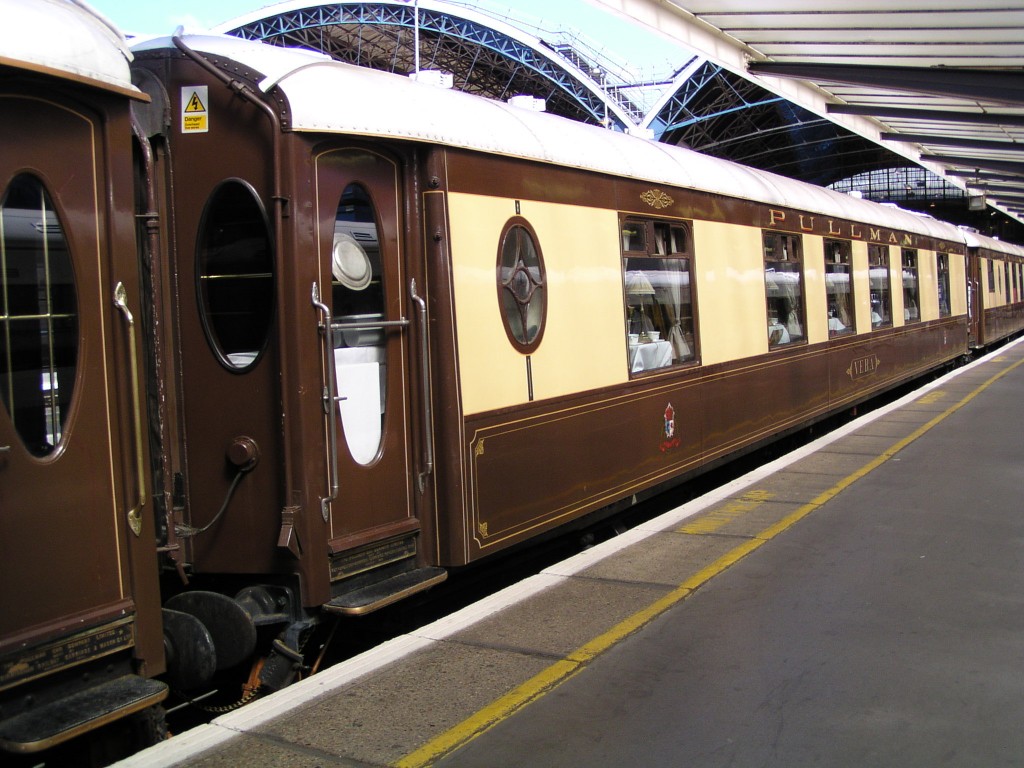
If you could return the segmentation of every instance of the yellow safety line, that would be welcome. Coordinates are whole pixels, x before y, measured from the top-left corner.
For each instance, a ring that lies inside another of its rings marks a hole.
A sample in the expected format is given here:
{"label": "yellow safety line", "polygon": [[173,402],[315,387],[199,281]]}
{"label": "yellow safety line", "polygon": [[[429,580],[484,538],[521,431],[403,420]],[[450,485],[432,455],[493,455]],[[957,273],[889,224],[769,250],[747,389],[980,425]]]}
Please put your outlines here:
{"label": "yellow safety line", "polygon": [[878,467],[972,400],[996,381],[1024,364],[1023,359],[994,375],[954,405],[887,449],[878,456],[812,500],[694,574],[666,595],[570,653],[530,679],[457,725],[393,764],[394,768],[421,768],[428,766],[471,741],[574,676],[588,663],[680,602],[702,585],[792,526]]}

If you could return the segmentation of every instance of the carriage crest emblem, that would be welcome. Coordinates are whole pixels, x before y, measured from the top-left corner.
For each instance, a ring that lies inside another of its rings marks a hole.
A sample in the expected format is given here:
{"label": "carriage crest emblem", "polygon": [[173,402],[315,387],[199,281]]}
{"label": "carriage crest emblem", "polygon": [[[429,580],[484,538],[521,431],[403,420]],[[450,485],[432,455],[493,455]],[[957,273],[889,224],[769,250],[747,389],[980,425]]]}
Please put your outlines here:
{"label": "carriage crest emblem", "polygon": [[664,412],[663,421],[663,440],[660,446],[660,451],[665,452],[673,448],[679,447],[681,442],[676,433],[675,414],[675,410],[671,403],[668,403]]}

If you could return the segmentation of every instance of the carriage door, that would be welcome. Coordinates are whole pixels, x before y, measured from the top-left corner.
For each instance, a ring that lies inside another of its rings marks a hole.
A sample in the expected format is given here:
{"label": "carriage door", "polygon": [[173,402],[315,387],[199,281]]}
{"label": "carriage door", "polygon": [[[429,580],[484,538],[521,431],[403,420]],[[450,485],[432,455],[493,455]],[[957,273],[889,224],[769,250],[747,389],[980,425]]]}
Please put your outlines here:
{"label": "carriage door", "polygon": [[331,290],[323,295],[331,316],[330,344],[337,401],[334,405],[334,447],[339,493],[332,506],[331,523],[332,554],[386,540],[408,543],[418,524],[414,516],[414,460],[410,405],[410,335],[416,327],[411,321],[409,276],[404,262],[399,167],[394,159],[365,150],[346,149],[327,151],[317,157],[318,234],[324,285],[330,280]]}
{"label": "carriage door", "polygon": [[[34,99],[0,98],[0,225],[0,578],[8,587],[0,618],[0,654],[64,630],[70,625],[84,628],[131,614],[126,542],[142,502],[140,425],[118,405],[130,388],[127,324],[132,300],[114,285],[120,278],[133,283],[134,255],[129,252],[124,275],[113,269],[112,231],[105,226],[103,162],[99,140],[104,131],[92,116]],[[128,642],[117,635],[115,645]]]}

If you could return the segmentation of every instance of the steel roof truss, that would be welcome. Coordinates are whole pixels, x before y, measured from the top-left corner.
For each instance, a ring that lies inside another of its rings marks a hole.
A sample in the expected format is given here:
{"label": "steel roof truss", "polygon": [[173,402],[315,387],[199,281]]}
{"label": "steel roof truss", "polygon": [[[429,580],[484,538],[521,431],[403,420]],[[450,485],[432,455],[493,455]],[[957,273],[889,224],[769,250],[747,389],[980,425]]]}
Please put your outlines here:
{"label": "steel roof truss", "polygon": [[816,81],[824,81],[877,87],[895,90],[969,99],[976,99],[1005,104],[1024,104],[1024,80],[1018,71],[959,69],[944,67],[926,67],[809,63],[783,63],[753,62],[748,65],[748,71],[756,75]]}

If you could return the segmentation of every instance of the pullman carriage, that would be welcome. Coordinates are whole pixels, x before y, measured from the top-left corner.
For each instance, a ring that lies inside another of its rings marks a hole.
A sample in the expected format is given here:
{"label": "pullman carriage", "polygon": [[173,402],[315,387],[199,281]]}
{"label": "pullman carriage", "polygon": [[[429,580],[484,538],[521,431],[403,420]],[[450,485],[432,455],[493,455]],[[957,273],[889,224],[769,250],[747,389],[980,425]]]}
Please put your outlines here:
{"label": "pullman carriage", "polygon": [[[1024,249],[965,233],[947,224],[672,147],[335,61],[318,54],[214,35],[141,41],[130,58],[116,33],[74,3],[8,1],[22,14],[0,32],[0,135],[7,151],[0,158],[0,280],[0,556],[6,609],[0,625],[0,747],[35,750],[158,703],[168,690],[204,690],[220,672],[244,679],[252,665],[259,690],[278,689],[295,679],[323,615],[363,615],[435,585],[456,569],[571,523],[612,511],[957,359],[1021,328]],[[55,53],[26,32],[58,29],[74,43]]]}
{"label": "pullman carriage", "polygon": [[971,347],[983,348],[1024,330],[1024,248],[968,231],[964,233],[966,240],[970,262],[969,284],[971,301]]}
{"label": "pullman carriage", "polygon": [[119,33],[83,7],[69,4],[4,2],[0,30],[0,328],[0,582],[4,587],[0,620],[0,750],[27,753],[46,749],[123,716],[147,710],[167,696],[167,685],[148,678],[164,670],[146,426],[140,404],[143,367],[139,278],[135,239],[130,106],[145,97],[130,82],[127,49]]}
{"label": "pullman carriage", "polygon": [[180,421],[171,430],[175,506],[166,511],[191,586],[246,581],[287,607],[255,620],[291,628],[283,642],[296,653],[311,612],[365,613],[439,581],[445,571],[684,477],[963,355],[968,333],[963,237],[948,225],[674,148],[331,61],[318,54],[211,36],[146,42],[135,47],[137,79],[157,103],[169,103],[172,124],[152,133],[166,212],[175,211],[164,278],[174,288],[172,360]]}

